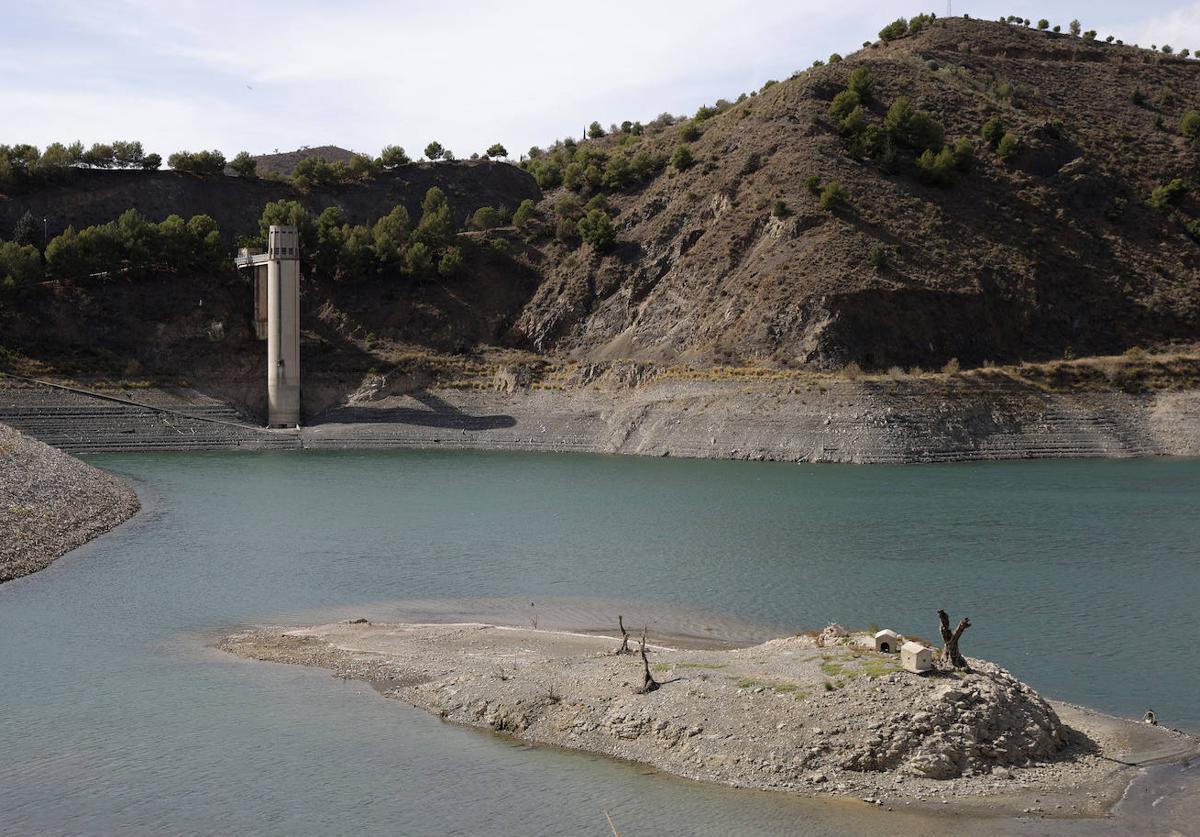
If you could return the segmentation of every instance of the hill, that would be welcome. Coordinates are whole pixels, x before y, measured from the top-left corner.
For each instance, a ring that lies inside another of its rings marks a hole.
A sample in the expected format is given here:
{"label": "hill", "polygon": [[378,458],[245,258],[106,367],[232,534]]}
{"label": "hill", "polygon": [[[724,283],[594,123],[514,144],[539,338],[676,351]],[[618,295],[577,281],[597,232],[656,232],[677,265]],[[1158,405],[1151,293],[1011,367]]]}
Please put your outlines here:
{"label": "hill", "polygon": [[[1194,193],[1161,213],[1146,204],[1156,189],[1176,178],[1200,186],[1200,151],[1177,130],[1187,109],[1200,107],[1200,62],[999,23],[950,18],[890,43],[878,42],[837,62],[807,71],[707,117],[634,136],[619,134],[579,144],[601,158],[643,152],[662,160],[687,141],[696,163],[609,196],[619,244],[607,255],[546,239],[546,279],[518,322],[519,338],[540,349],[564,349],[587,358],[631,357],[649,361],[838,366],[852,360],[867,367],[1030,358],[1118,351],[1140,343],[1193,338],[1200,332],[1200,249],[1185,225],[1200,209]],[[893,163],[868,158],[830,114],[831,103],[859,67],[868,71],[872,87],[860,114],[869,131],[882,129],[890,107],[903,95],[941,126],[948,145],[960,139],[974,161],[945,187],[922,180],[917,164],[922,142],[895,143]],[[993,116],[1019,141],[1016,153],[1004,161],[980,133]],[[818,192],[836,180],[847,198],[831,212],[820,208]],[[567,189],[549,190],[540,206],[550,228]]]}
{"label": "hill", "polygon": [[291,176],[297,164],[310,157],[319,157],[330,163],[347,162],[354,152],[334,145],[325,145],[314,147],[306,146],[293,151],[258,155],[254,157],[259,175],[270,173],[286,177]]}
{"label": "hill", "polygon": [[[303,300],[306,333],[320,346],[305,367],[344,377],[352,392],[364,375],[428,349],[482,356],[498,346],[585,365],[616,360],[670,366],[834,370],[854,362],[869,370],[1065,358],[1192,342],[1200,332],[1200,226],[1200,150],[1181,128],[1188,110],[1200,109],[1200,61],[999,23],[953,18],[863,49],[687,119],[667,117],[539,151],[519,167],[485,161],[402,165],[364,182],[301,190],[286,182],[163,172],[70,170],[61,178],[0,199],[0,236],[8,237],[23,213],[47,219],[50,233],[110,221],[132,206],[150,218],[212,214],[229,248],[238,235],[255,233],[266,201],[296,199],[313,215],[337,205],[350,223],[370,225],[400,203],[416,223],[428,187],[443,188],[460,231],[476,209],[534,203],[507,227],[457,235],[467,261],[452,277],[368,265],[335,275],[309,270]],[[4,346],[44,372],[141,369],[148,376],[180,375],[200,381],[259,380],[245,282],[230,275],[133,276],[113,274],[104,279],[64,279],[10,293],[0,313]],[[300,154],[335,156],[328,146],[281,155],[269,165],[292,166]]]}

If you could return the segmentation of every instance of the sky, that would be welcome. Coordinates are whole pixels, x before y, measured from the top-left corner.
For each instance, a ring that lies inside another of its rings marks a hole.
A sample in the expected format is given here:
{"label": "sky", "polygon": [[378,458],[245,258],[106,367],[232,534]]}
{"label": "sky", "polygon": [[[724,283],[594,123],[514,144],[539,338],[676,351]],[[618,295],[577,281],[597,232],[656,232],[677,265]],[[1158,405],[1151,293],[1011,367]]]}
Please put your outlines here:
{"label": "sky", "polygon": [[[165,158],[174,151],[216,147],[230,157],[244,149],[256,154],[329,144],[375,154],[386,144],[402,144],[414,158],[435,138],[462,158],[501,141],[514,156],[567,135],[579,136],[590,122],[648,121],[663,112],[691,113],[702,104],[757,89],[834,52],[851,53],[893,18],[930,10],[944,15],[947,1],[789,0],[608,0],[586,4],[569,0],[394,2],[298,0],[289,4],[248,0],[39,0],[7,3],[0,38],[0,143],[139,140]],[[953,14],[992,19],[1012,13],[1065,25],[1076,17],[1088,28],[1145,46],[1166,43],[1200,52],[1200,1],[978,2],[954,1]]]}

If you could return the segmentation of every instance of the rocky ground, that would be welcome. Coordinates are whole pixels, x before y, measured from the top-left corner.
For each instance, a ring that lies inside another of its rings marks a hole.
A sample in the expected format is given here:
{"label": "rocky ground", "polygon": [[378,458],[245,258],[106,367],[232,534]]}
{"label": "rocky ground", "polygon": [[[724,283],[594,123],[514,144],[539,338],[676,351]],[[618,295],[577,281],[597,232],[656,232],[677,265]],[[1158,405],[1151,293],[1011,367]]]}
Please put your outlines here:
{"label": "rocky ground", "polygon": [[388,697],[431,711],[452,722],[496,730],[531,742],[568,747],[646,763],[681,776],[735,786],[864,799],[882,806],[934,805],[954,801],[959,807],[1068,816],[1102,815],[1115,802],[1136,772],[1131,764],[1195,753],[1198,742],[1184,735],[1049,703],[995,664],[971,659],[971,671],[917,675],[901,670],[898,655],[875,652],[868,637],[793,636],[735,650],[682,650],[650,641],[648,667],[659,688],[643,693],[644,666],[638,654],[613,654],[619,643],[611,638],[477,624],[376,625],[356,620],[313,628],[257,630],[226,637],[219,647],[246,658],[325,667],[338,676],[369,681]]}
{"label": "rocky ground", "polygon": [[[607,368],[580,367],[564,371],[564,378],[522,383],[504,378],[454,386],[433,385],[411,375],[388,376],[388,386],[365,392],[356,382],[307,386],[306,404],[332,404],[306,420],[303,431],[269,432],[235,424],[240,418],[227,401],[190,389],[152,387],[124,390],[101,384],[82,384],[174,412],[162,413],[30,384],[0,383],[0,419],[68,452],[237,448],[450,448],[609,453],[683,457],[854,463],[895,463],[1042,458],[1200,455],[1200,390],[1188,379],[1185,385],[1129,391],[1107,386],[1054,387],[1044,381],[1020,377],[1009,370],[983,370],[967,375],[916,375],[903,378],[755,375],[753,370],[716,370],[704,379],[625,363]],[[216,418],[221,422],[188,420],[187,415]]]}
{"label": "rocky ground", "polygon": [[0,583],[41,570],[62,555],[120,524],[137,512],[140,506],[135,491],[120,479],[97,469],[0,423]]}

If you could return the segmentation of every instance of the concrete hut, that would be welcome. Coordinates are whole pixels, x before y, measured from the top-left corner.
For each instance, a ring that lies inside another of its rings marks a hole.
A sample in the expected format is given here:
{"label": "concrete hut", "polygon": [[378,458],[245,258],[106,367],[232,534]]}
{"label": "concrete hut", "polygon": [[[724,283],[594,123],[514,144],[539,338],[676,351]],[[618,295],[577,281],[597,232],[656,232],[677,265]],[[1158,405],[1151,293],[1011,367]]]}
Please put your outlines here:
{"label": "concrete hut", "polygon": [[902,667],[907,671],[919,674],[932,670],[932,649],[917,642],[909,641],[904,643],[900,650]]}
{"label": "concrete hut", "polygon": [[875,651],[883,653],[897,653],[900,649],[900,638],[897,633],[889,629],[883,629],[874,634]]}

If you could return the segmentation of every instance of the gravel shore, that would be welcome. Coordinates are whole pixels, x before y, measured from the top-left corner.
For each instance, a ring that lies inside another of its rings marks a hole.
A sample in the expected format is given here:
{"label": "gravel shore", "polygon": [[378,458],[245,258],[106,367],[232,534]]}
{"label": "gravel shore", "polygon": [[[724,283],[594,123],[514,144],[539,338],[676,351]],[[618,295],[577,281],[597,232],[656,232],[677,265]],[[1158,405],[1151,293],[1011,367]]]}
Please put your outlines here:
{"label": "gravel shore", "polygon": [[140,507],[135,491],[123,481],[0,423],[0,583],[39,571],[64,554],[122,523],[138,511]]}
{"label": "gravel shore", "polygon": [[226,637],[219,646],[241,657],[329,668],[336,676],[370,681],[382,694],[437,714],[447,721],[491,729],[535,743],[557,745],[645,763],[684,777],[742,787],[857,799],[895,808],[953,803],[956,810],[1066,817],[1105,816],[1138,772],[1136,765],[1185,757],[1198,749],[1189,736],[1046,701],[995,664],[971,659],[972,672],[917,675],[902,671],[897,655],[878,653],[863,635],[818,642],[812,635],[789,637],[735,650],[687,650],[651,643],[650,670],[662,687],[642,694],[643,665],[638,655],[614,655],[617,641],[604,637],[477,624],[374,625],[353,621],[302,629],[263,629]]}

